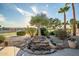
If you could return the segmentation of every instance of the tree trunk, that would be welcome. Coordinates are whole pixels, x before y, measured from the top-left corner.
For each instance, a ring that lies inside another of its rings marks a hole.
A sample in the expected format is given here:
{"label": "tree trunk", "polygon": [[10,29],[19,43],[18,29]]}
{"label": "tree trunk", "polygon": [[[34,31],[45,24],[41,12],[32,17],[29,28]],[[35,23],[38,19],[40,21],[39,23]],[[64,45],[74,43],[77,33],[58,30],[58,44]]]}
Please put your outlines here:
{"label": "tree trunk", "polygon": [[66,32],[66,13],[64,11],[64,29]]}
{"label": "tree trunk", "polygon": [[75,11],[74,3],[72,3],[72,7],[73,17],[73,36],[76,36],[76,22]]}
{"label": "tree trunk", "polygon": [[38,36],[41,36],[40,26],[38,26]]}

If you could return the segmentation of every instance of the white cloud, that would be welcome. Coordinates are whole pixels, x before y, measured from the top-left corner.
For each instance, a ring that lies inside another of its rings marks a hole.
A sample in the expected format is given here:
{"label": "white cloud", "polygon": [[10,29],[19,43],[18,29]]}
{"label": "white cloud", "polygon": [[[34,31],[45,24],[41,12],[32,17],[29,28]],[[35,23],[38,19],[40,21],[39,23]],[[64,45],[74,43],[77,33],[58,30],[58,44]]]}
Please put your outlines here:
{"label": "white cloud", "polygon": [[38,11],[36,6],[31,6],[31,8],[34,14],[38,14]]}
{"label": "white cloud", "polygon": [[16,10],[26,18],[23,20],[23,24],[26,24],[23,26],[29,25],[30,19],[31,21],[31,16],[34,16],[35,14],[29,12],[21,9],[17,7],[16,6]]}
{"label": "white cloud", "polygon": [[4,22],[5,21],[5,17],[4,16],[0,14],[0,22]]}
{"label": "white cloud", "polygon": [[19,8],[16,8],[17,11],[23,15],[24,15],[24,11]]}
{"label": "white cloud", "polygon": [[[37,10],[39,9],[35,6],[31,6],[31,8],[33,12],[35,15],[38,14],[43,13],[47,15],[48,15],[48,12],[45,10]],[[45,6],[48,7],[48,4]]]}
{"label": "white cloud", "polygon": [[45,9],[43,12],[42,10],[42,13],[48,15],[48,13]]}
{"label": "white cloud", "polygon": [[25,14],[30,15],[31,15],[32,17],[33,13],[28,12],[24,10],[17,7],[16,6],[16,10],[23,15],[27,15]]}
{"label": "white cloud", "polygon": [[[31,8],[34,14],[38,14],[43,13],[47,15],[49,13],[45,10],[37,10],[39,9],[35,6],[31,6]],[[45,6],[48,7],[48,4]]]}

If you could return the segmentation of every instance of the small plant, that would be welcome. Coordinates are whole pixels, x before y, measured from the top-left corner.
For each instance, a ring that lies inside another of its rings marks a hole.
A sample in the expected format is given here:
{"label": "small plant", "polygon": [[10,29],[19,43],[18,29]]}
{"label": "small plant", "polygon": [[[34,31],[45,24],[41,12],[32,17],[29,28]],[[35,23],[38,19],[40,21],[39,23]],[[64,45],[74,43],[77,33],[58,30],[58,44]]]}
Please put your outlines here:
{"label": "small plant", "polygon": [[63,40],[64,39],[68,36],[67,32],[61,29],[59,29],[55,31],[56,36]]}
{"label": "small plant", "polygon": [[35,36],[36,32],[37,32],[36,28],[33,28],[30,27],[26,28],[26,33],[30,35],[31,37]]}
{"label": "small plant", "polygon": [[6,38],[2,35],[0,35],[0,43],[4,42],[4,41]]}
{"label": "small plant", "polygon": [[79,30],[79,24],[78,22],[77,27]]}
{"label": "small plant", "polygon": [[8,42],[6,40],[4,43],[5,46],[8,46]]}
{"label": "small plant", "polygon": [[47,29],[45,28],[40,28],[41,32],[41,35],[45,36],[49,36],[47,35],[49,34]]}
{"label": "small plant", "polygon": [[51,35],[55,35],[55,31],[52,31],[48,34]]}
{"label": "small plant", "polygon": [[24,31],[19,31],[18,33],[17,31],[17,36],[23,36],[27,33]]}

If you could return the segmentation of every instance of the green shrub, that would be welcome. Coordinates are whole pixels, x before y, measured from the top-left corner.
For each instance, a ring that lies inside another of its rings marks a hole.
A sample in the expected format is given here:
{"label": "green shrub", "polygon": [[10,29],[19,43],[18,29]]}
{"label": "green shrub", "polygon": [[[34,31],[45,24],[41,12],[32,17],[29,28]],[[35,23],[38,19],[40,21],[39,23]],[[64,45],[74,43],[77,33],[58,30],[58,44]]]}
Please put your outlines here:
{"label": "green shrub", "polygon": [[41,32],[41,35],[46,36],[48,36],[49,33],[47,29],[45,28],[40,28]]}
{"label": "green shrub", "polygon": [[77,27],[79,30],[79,24],[78,22]]}
{"label": "green shrub", "polygon": [[48,34],[51,35],[55,35],[55,31],[52,31]]}
{"label": "green shrub", "polygon": [[27,33],[24,31],[19,31],[18,33],[17,31],[17,36],[23,36]]}
{"label": "green shrub", "polygon": [[55,31],[55,35],[61,39],[63,40],[64,39],[67,37],[67,32],[61,29],[59,29]]}
{"label": "green shrub", "polygon": [[0,43],[4,42],[5,38],[3,35],[0,35]]}
{"label": "green shrub", "polygon": [[26,33],[30,35],[31,37],[35,36],[35,35],[37,32],[36,28],[33,28],[30,27],[26,28]]}

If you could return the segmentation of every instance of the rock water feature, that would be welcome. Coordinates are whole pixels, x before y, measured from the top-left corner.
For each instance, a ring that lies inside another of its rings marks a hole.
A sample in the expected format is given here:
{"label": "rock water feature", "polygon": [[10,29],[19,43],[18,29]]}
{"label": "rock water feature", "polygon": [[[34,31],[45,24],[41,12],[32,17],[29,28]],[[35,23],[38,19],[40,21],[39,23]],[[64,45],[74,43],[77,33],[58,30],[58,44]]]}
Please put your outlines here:
{"label": "rock water feature", "polygon": [[[37,55],[41,55],[50,54],[56,52],[56,50],[52,48],[52,45],[49,43],[52,43],[48,41],[50,40],[46,37],[44,36],[34,36],[36,37],[32,37],[28,43],[27,42],[27,46],[26,44],[24,48],[21,49],[24,51],[28,53],[29,54]],[[54,47],[55,46],[53,46],[53,47]],[[19,52],[18,53],[19,55]],[[22,52],[22,54],[23,54],[23,53]]]}
{"label": "rock water feature", "polygon": [[[31,37],[29,40],[31,41],[27,41],[29,42],[25,45],[24,46],[22,49],[24,52],[28,52],[28,54],[38,55],[42,55],[54,53],[56,50],[52,48],[54,48],[57,47],[50,42],[50,38],[48,38],[45,36],[40,35],[41,33],[39,28],[38,30],[38,36]],[[19,54],[18,52],[17,56]]]}
{"label": "rock water feature", "polygon": [[48,38],[47,38],[43,36],[39,36],[37,37],[33,37],[31,41],[31,43],[30,41],[27,48],[32,52],[30,53],[39,54],[39,55],[42,54],[46,54],[54,52],[54,50],[52,50],[52,48],[50,44],[49,43],[51,42],[48,42]]}

